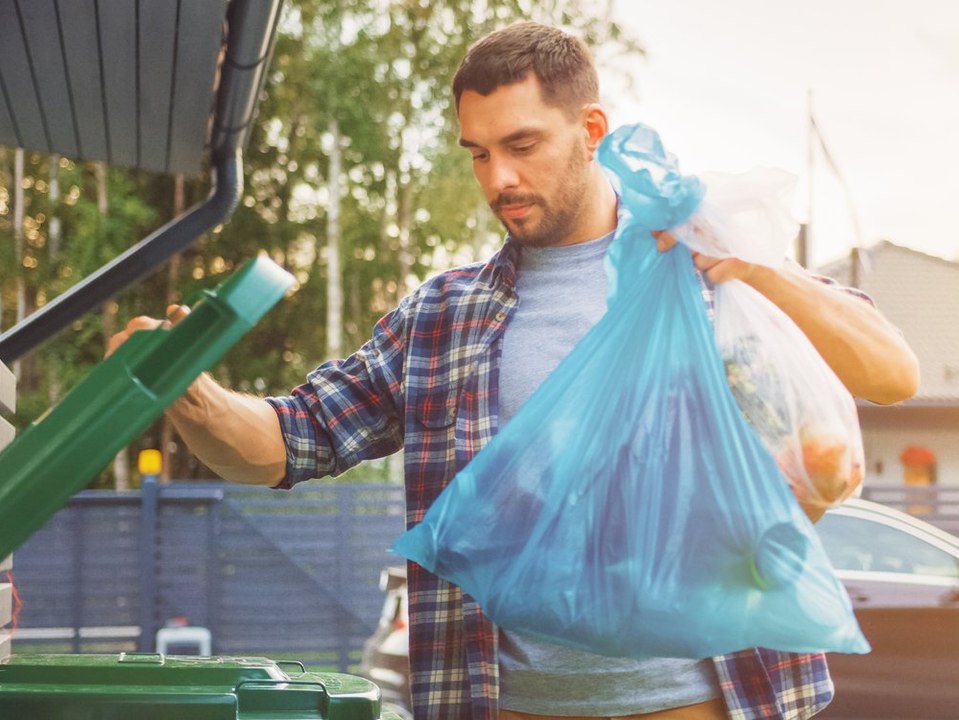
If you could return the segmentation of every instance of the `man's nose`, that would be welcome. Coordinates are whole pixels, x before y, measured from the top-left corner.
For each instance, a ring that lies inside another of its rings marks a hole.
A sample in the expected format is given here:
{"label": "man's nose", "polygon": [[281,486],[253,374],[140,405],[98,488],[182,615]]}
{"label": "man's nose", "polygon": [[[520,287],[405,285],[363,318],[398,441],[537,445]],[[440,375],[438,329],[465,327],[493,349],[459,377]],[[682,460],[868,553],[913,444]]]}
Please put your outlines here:
{"label": "man's nose", "polygon": [[496,196],[506,190],[515,189],[519,183],[519,177],[513,164],[508,158],[500,157],[490,159],[489,176],[491,188]]}

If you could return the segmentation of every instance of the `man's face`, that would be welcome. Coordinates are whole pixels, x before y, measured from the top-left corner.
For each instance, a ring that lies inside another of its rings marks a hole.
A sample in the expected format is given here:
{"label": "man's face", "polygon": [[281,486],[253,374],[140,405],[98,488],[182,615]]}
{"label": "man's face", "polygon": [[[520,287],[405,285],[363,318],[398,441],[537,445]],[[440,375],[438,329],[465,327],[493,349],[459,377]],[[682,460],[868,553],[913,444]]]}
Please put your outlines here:
{"label": "man's face", "polygon": [[586,196],[589,179],[589,155],[587,149],[587,135],[582,124],[559,109],[543,103],[538,79],[532,73],[523,81],[499,87],[487,96],[468,90],[461,95],[458,111],[461,131],[460,144],[469,150],[473,158],[473,170],[491,208],[513,238],[525,245],[536,246],[562,245],[571,242],[583,213],[582,199]]}

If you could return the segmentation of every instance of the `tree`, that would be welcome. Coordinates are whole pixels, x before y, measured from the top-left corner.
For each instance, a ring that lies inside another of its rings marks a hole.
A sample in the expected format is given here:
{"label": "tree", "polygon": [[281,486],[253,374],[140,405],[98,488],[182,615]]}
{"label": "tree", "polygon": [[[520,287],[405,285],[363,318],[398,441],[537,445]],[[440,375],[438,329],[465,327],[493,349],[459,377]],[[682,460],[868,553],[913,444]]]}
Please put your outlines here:
{"label": "tree", "polygon": [[[229,223],[203,237],[170,266],[121,293],[103,312],[76,322],[37,354],[45,368],[34,383],[23,388],[17,423],[28,422],[47,409],[53,382],[68,390],[102,355],[102,338],[111,323],[140,314],[161,314],[167,301],[191,302],[200,290],[219,283],[248,258],[263,251],[295,275],[297,290],[262,320],[213,370],[218,378],[237,389],[264,394],[286,393],[319,362],[360,346],[373,324],[415,283],[442,268],[488,255],[499,243],[498,228],[474,182],[467,157],[458,146],[456,119],[449,89],[453,72],[469,45],[485,32],[516,19],[531,18],[568,27],[599,49],[599,58],[641,53],[638,42],[610,20],[608,0],[304,0],[286,5],[265,89],[246,151],[244,197]],[[103,176],[110,201],[107,213],[98,211],[95,173],[86,165],[62,159],[53,173],[49,158],[31,153],[26,157],[23,263],[7,263],[14,250],[9,210],[13,199],[0,172],[0,308],[15,307],[20,278],[37,307],[117,255],[169,216],[177,190],[169,178],[114,167]],[[177,452],[169,460],[170,475],[182,478],[208,474],[187,452]],[[207,183],[193,179],[181,183],[179,209],[202,199]],[[159,422],[136,446],[170,446]],[[55,176],[62,190],[60,203],[54,207],[47,185]],[[62,224],[62,242],[54,242],[50,218]],[[8,327],[14,321],[9,310],[0,317]]]}
{"label": "tree", "polygon": [[[27,313],[38,308],[113,257],[143,235],[154,221],[155,214],[143,200],[144,193],[134,190],[136,174],[126,170],[111,170],[105,174],[106,187],[117,199],[108,216],[101,215],[96,204],[96,183],[94,173],[88,166],[65,159],[34,153],[23,153],[23,178],[18,182],[3,183],[4,172],[0,176],[0,235],[8,224],[12,240],[14,222],[5,219],[16,215],[16,206],[2,198],[22,196],[18,204],[23,213],[21,240],[9,262],[6,257],[0,258],[0,293],[6,300],[18,295]],[[18,409],[13,421],[21,427],[34,420],[56,402],[61,391],[71,388],[103,355],[103,312],[76,322],[35,352],[24,357],[18,391]],[[107,306],[110,311],[129,317],[136,304],[120,298]],[[148,284],[133,289],[127,297],[150,293]],[[3,318],[3,330],[10,328],[17,320],[8,313]],[[61,186],[66,190],[59,199],[55,195]],[[17,151],[9,151],[6,157],[15,157]],[[57,233],[57,225],[61,226],[62,240]],[[55,177],[58,185],[48,182]],[[18,184],[22,193],[15,192]]]}

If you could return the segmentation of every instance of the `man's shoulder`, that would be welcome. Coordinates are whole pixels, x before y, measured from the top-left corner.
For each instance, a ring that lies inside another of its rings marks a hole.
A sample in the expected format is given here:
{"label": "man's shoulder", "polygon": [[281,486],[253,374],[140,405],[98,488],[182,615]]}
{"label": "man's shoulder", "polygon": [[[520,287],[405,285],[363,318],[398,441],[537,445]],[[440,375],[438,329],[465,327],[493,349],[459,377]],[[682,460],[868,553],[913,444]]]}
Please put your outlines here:
{"label": "man's shoulder", "polygon": [[472,263],[441,272],[427,279],[405,299],[401,306],[406,316],[417,322],[437,322],[444,317],[456,315],[467,306],[472,306],[486,302],[492,293],[491,287],[484,277],[485,263]]}
{"label": "man's shoulder", "polygon": [[479,261],[454,267],[436,274],[424,281],[409,297],[415,304],[438,302],[447,303],[479,295],[486,296],[504,282],[508,283],[513,271],[512,260],[508,249],[503,247],[488,260]]}
{"label": "man's shoulder", "polygon": [[440,272],[430,277],[421,284],[419,291],[429,294],[446,292],[465,289],[473,287],[490,264],[486,262],[476,262],[451,268]]}

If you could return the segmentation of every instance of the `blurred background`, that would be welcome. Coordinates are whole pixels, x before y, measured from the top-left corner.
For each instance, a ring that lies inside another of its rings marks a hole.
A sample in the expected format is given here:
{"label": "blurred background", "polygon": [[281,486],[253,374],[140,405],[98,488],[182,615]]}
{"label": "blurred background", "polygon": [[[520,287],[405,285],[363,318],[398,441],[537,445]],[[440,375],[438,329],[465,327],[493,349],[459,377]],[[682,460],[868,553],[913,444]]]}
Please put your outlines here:
{"label": "blurred background", "polygon": [[[882,239],[951,260],[959,259],[959,238],[951,212],[953,198],[959,194],[959,176],[953,171],[959,152],[959,5],[933,0],[838,0],[811,0],[801,3],[755,0],[665,2],[661,0],[615,0],[615,16],[641,37],[648,54],[645,62],[635,65],[636,91],[611,93],[615,119],[625,122],[636,118],[657,127],[689,172],[712,170],[739,172],[760,164],[785,168],[798,175],[797,218],[807,219],[811,187],[813,212],[809,256],[812,266],[834,260],[855,244],[870,245]],[[606,82],[607,92],[619,84],[614,75]]]}
{"label": "blurred background", "polygon": [[[808,267],[869,293],[921,359],[922,383],[917,397],[892,408],[858,404],[867,464],[863,495],[953,532],[959,525],[959,237],[950,213],[959,190],[959,5],[938,0],[510,0],[300,0],[286,2],[244,162],[244,190],[236,213],[175,258],[0,371],[0,404],[11,408],[16,375],[16,411],[5,416],[21,430],[56,404],[102,359],[107,339],[135,315],[161,315],[167,303],[191,302],[257,253],[266,253],[296,276],[297,287],[212,370],[225,385],[260,394],[285,394],[320,362],[347,354],[364,342],[376,320],[430,274],[493,254],[503,237],[472,177],[468,154],[461,149],[448,84],[468,45],[488,31],[521,18],[562,25],[584,38],[594,49],[613,126],[639,121],[655,127],[687,172],[742,172],[758,165],[786,168],[796,176],[795,214],[804,229],[788,252]],[[206,631],[214,653],[257,653],[319,667],[355,669],[374,628],[405,639],[405,584],[376,580],[405,521],[401,458],[366,463],[337,481],[313,481],[288,494],[226,485],[196,460],[163,419],[153,425],[17,551],[17,583],[0,581],[0,661],[18,624],[18,652],[153,650],[163,634]],[[208,165],[197,175],[168,175],[9,146],[0,148],[0,333],[7,331],[203,198],[211,188]],[[918,717],[954,717],[955,699],[943,700],[926,686],[953,688],[956,624],[959,554],[954,539],[907,517],[881,515],[860,531],[864,558],[881,545],[899,574],[884,571],[874,595],[919,623],[921,633],[891,612],[893,659],[879,653],[878,681],[863,686],[892,717],[908,717],[919,694],[948,710]],[[33,99],[31,70],[9,62],[25,17],[101,5],[0,0],[0,112],[10,109],[13,80]],[[915,638],[927,663],[909,662],[915,677],[903,679],[900,636]],[[860,582],[871,568],[849,567],[857,612],[873,601]],[[63,29],[40,23],[32,38],[62,51]],[[904,712],[874,688],[914,688]],[[933,570],[911,566],[930,546],[945,560]],[[211,0],[180,0],[179,8],[215,7]],[[139,2],[136,6],[171,14],[172,4]],[[924,582],[931,590],[918,601],[902,600]],[[853,503],[850,527],[870,519]],[[6,420],[0,420],[0,445],[13,437]],[[878,544],[875,524],[897,531]],[[840,532],[835,547],[859,548]],[[0,557],[0,570],[10,581],[11,561]],[[155,454],[147,470],[135,460]]]}
{"label": "blurred background", "polygon": [[[792,256],[873,294],[922,355],[927,394],[959,405],[959,342],[952,316],[941,317],[940,308],[959,305],[948,293],[959,253],[950,200],[959,194],[959,136],[959,6],[934,0],[810,0],[802,4],[763,0],[684,0],[499,0],[438,2],[301,0],[287,4],[246,158],[244,195],[234,216],[167,265],[16,363],[19,399],[15,425],[22,427],[46,410],[102,357],[105,339],[136,314],[158,315],[168,302],[189,302],[201,288],[214,286],[249,256],[264,250],[296,275],[299,287],[215,371],[226,384],[256,393],[285,393],[325,358],[345,355],[364,341],[375,321],[427,275],[452,265],[488,257],[501,243],[501,229],[486,207],[460,147],[448,90],[452,73],[469,43],[490,29],[523,17],[563,25],[585,38],[595,51],[613,124],[641,121],[657,128],[686,171],[743,171],[759,164],[784,168],[797,175],[795,214],[805,225],[805,245],[789,248]],[[0,331],[13,325],[208,193],[207,178],[162,175],[11,148],[0,148]],[[164,453],[163,479],[210,477],[161,421],[96,481],[101,486],[124,488],[137,484],[130,453],[155,446]],[[915,286],[934,268],[940,295],[904,301],[894,289]],[[894,452],[911,443],[947,445],[952,441],[899,438]],[[390,475],[386,465],[364,470],[376,478]],[[886,277],[884,263],[901,273]],[[879,462],[899,466],[893,455]]]}

